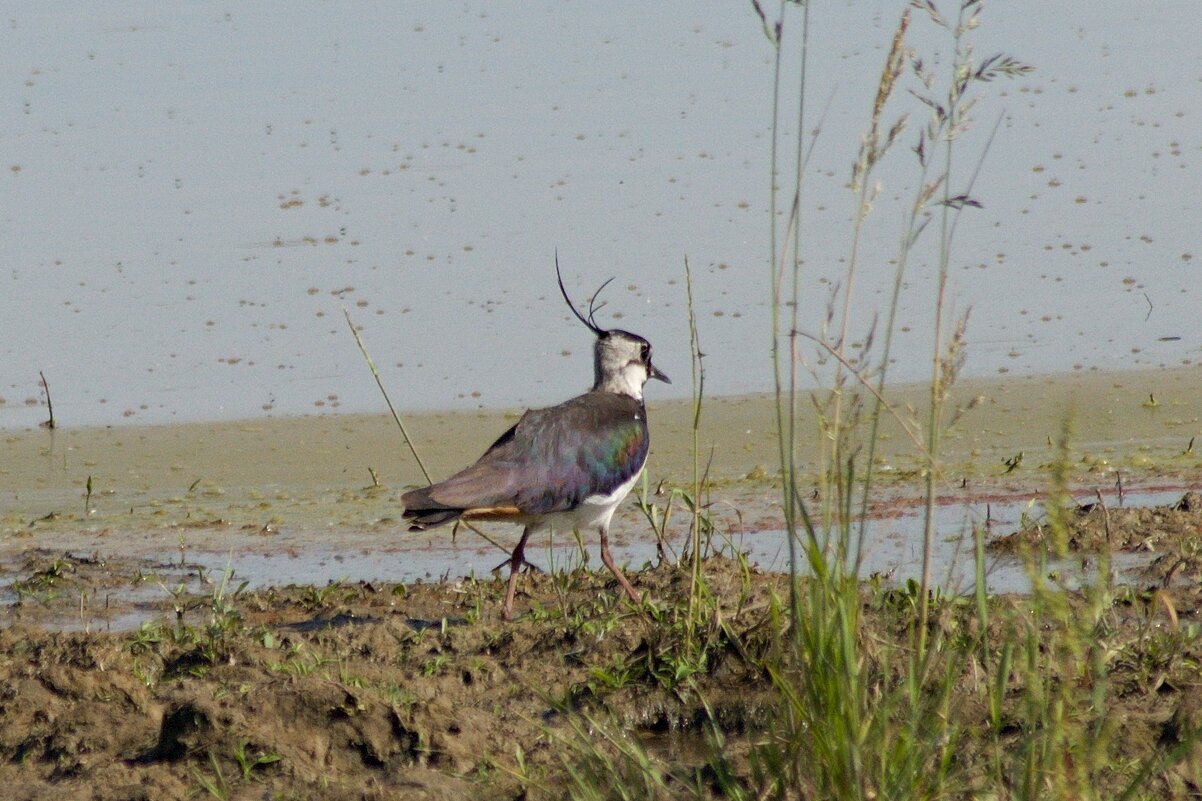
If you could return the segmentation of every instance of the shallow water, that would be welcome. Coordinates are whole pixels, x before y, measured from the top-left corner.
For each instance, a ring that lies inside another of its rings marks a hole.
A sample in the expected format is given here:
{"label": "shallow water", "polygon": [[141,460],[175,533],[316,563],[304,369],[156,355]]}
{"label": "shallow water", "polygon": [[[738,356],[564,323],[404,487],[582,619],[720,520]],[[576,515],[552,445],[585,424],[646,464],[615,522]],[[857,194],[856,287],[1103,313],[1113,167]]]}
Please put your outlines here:
{"label": "shallow water", "polygon": [[[444,532],[428,535],[428,542],[381,548],[377,539],[354,546],[322,544],[319,537],[307,538],[308,546],[239,553],[235,560],[222,553],[195,553],[189,559],[216,576],[231,568],[237,581],[247,581],[252,589],[293,584],[320,586],[329,582],[454,580],[467,577],[486,577],[497,567],[507,576],[506,553],[464,530],[455,545]],[[918,509],[887,518],[874,519],[869,526],[862,572],[863,576],[879,575],[888,585],[899,586],[921,577],[922,514]],[[971,593],[975,582],[971,525],[984,522],[984,507],[945,505],[937,509],[937,534],[931,569],[938,587],[953,593]],[[760,530],[714,537],[707,548],[731,555],[732,551],[745,554],[753,565],[774,572],[789,572],[787,536],[783,530]],[[527,553],[532,562],[546,570],[571,570],[586,564],[601,570],[593,539],[586,540],[583,552],[569,533],[531,544]],[[1014,556],[987,555],[987,589],[991,593],[1029,593],[1031,585],[1027,567]],[[1001,534],[1017,530],[1022,512],[1040,516],[1043,507],[1025,498],[993,504],[993,531]],[[657,563],[656,545],[652,540],[624,538],[614,547],[615,559],[636,569]],[[1149,562],[1154,554],[1115,553],[1111,567],[1120,580]],[[1183,492],[1177,490],[1129,493],[1128,506],[1155,505],[1176,502]],[[1081,558],[1049,562],[1049,570],[1063,571],[1070,587],[1093,571],[1080,572]],[[511,545],[514,538],[501,533],[499,541]],[[685,543],[678,537],[672,546],[683,551]]]}
{"label": "shallow water", "polygon": [[[347,580],[413,581],[486,574],[507,555],[466,531],[453,543],[448,528],[417,536],[404,531],[400,494],[425,480],[391,420],[379,415],[334,415],[254,421],[9,432],[1,440],[7,459],[0,464],[0,584],[29,579],[28,559],[54,560],[66,553],[115,565],[106,584],[84,585],[86,597],[57,595],[57,606],[83,605],[126,621],[161,612],[170,588],[182,582],[192,591],[210,592],[227,567],[255,586]],[[1189,446],[1200,424],[1197,409],[1202,373],[1182,369],[1127,373],[1087,373],[1027,381],[969,380],[958,385],[951,406],[982,398],[944,438],[934,573],[949,590],[967,586],[971,549],[961,535],[989,518],[995,534],[1017,527],[1020,514],[1048,483],[1046,472],[1066,418],[1075,421],[1071,466],[1082,500],[1125,481],[1130,504],[1137,488],[1196,489],[1202,457]],[[707,495],[720,532],[765,569],[787,569],[779,494],[769,480],[778,455],[772,398],[751,396],[706,401],[698,441],[713,484]],[[882,428],[877,460],[878,480],[865,569],[899,583],[918,575],[918,520],[912,499],[921,462],[909,440],[891,422]],[[474,459],[514,417],[500,411],[408,415],[409,428],[434,477],[439,479]],[[662,507],[667,498],[655,494],[658,485],[692,486],[692,404],[663,402],[648,406],[653,440],[645,490]],[[652,533],[630,497],[615,519],[612,533],[620,558],[637,568],[656,557]],[[545,567],[569,568],[583,558],[570,538],[532,545],[532,557]],[[817,460],[814,413],[803,406],[797,455],[803,474],[813,473]],[[990,588],[999,591],[1023,589],[1025,571],[1003,559],[991,571]],[[895,387],[889,394],[899,409],[922,409],[922,387]],[[494,536],[512,548],[514,527],[493,526]],[[676,508],[674,544],[679,547],[683,514]],[[1142,399],[1149,390],[1161,400],[1153,408]],[[126,618],[123,604],[144,610]],[[1005,464],[1025,455],[1012,471]]]}
{"label": "shallow water", "polygon": [[[0,428],[32,427],[48,417],[38,372],[45,371],[60,425],[219,420],[382,408],[378,393],[341,316],[350,309],[401,409],[534,406],[564,398],[589,383],[588,335],[568,315],[555,291],[551,259],[557,247],[569,288],[580,301],[606,278],[616,276],[600,319],[648,335],[663,369],[684,380],[689,366],[682,255],[691,257],[710,393],[727,394],[767,389],[767,166],[771,51],[748,4],[428,3],[295,6],[286,12],[198,1],[187,6],[11,3],[4,14],[0,196]],[[972,308],[967,371],[981,376],[1190,363],[1198,357],[1195,199],[1201,143],[1196,100],[1202,64],[1193,36],[1202,25],[1202,4],[1131,10],[1130,4],[1097,1],[1084,16],[1035,0],[988,4],[976,47],[981,56],[1004,50],[1038,67],[1032,78],[988,84],[960,163],[973,166],[998,113],[1004,120],[974,189],[983,203],[959,227],[951,291],[956,309]],[[850,193],[844,188],[901,4],[846,2],[814,9],[810,124],[821,127],[805,192],[806,271],[802,291],[801,325],[815,331],[849,248]],[[864,330],[883,300],[903,206],[915,182],[909,132],[880,176],[883,189],[866,234],[856,310]],[[903,380],[925,376],[930,309],[929,253],[920,252],[904,299],[894,375]],[[929,62],[940,62],[931,26],[916,17],[910,37]],[[911,133],[923,121],[923,107],[901,92],[886,116],[912,112]],[[653,390],[657,400],[688,392],[682,380]]]}
{"label": "shallow water", "polygon": [[[393,530],[313,530],[302,527],[265,535],[239,530],[157,531],[125,532],[122,542],[105,541],[91,559],[110,563],[113,579],[80,595],[77,608],[36,616],[40,625],[67,629],[126,630],[164,616],[164,607],[177,592],[209,596],[244,586],[252,590],[295,585],[318,587],[339,583],[456,581],[468,577],[486,578],[504,565],[516,531],[509,526],[485,527],[501,548],[464,529],[453,540],[448,529],[414,535]],[[974,585],[973,526],[985,526],[990,537],[1019,529],[1024,515],[1037,520],[1043,507],[1029,494],[966,503],[944,502],[937,509],[932,571],[936,586],[949,593],[971,593]],[[922,511],[916,503],[908,503],[869,517],[861,576],[878,576],[886,586],[902,586],[921,577]],[[789,572],[788,541],[783,529],[742,528],[736,519],[717,514],[717,532],[706,544],[706,553],[744,554],[751,564],[768,571]],[[531,540],[526,556],[539,568],[557,573],[587,565],[601,570],[594,540],[586,537],[583,549],[569,533]],[[20,593],[13,582],[28,579],[21,565],[30,552],[5,549],[0,558],[0,626],[30,617],[13,603],[37,603],[38,593]],[[656,544],[648,531],[632,526],[629,514],[620,531],[615,526],[613,551],[618,562],[636,571],[659,563]],[[1031,591],[1031,577],[1025,564],[1015,556],[986,555],[987,590],[991,593],[1023,593]],[[1096,566],[1078,556],[1048,563],[1064,586],[1073,587],[1096,576]],[[1183,487],[1131,489],[1123,497],[1127,506],[1164,505],[1180,499]],[[1114,553],[1110,566],[1116,582],[1130,581],[1155,553]],[[687,532],[676,525],[665,545],[667,559],[674,561],[686,550]],[[54,553],[42,551],[46,557],[81,551],[86,542],[64,537]],[[192,619],[205,616],[203,603],[186,613]],[[1118,504],[1117,493],[1110,492],[1106,503]]]}

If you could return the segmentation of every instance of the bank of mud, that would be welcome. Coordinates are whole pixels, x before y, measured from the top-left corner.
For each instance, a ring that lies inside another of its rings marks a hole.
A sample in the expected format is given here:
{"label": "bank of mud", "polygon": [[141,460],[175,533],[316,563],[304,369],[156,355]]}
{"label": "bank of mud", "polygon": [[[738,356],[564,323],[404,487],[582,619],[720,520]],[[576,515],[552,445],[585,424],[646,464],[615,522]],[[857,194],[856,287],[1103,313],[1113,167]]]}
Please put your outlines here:
{"label": "bank of mud", "polygon": [[[502,580],[402,584],[362,583],[242,591],[216,582],[207,594],[177,599],[181,610],[127,632],[52,632],[19,624],[0,631],[0,778],[10,799],[152,799],[194,797],[350,799],[561,798],[570,779],[568,767],[590,763],[592,751],[613,752],[607,737],[619,731],[639,742],[679,789],[697,787],[718,795],[717,764],[726,778],[754,788],[751,752],[770,741],[785,710],[778,682],[791,680],[781,654],[788,589],[786,576],[758,572],[740,560],[717,556],[703,564],[704,612],[687,635],[690,571],[667,565],[630,576],[647,601],[638,609],[619,597],[610,576],[586,571],[525,575],[516,622],[499,620]],[[1123,737],[1116,741],[1114,786],[1129,779],[1127,768],[1182,738],[1202,713],[1202,685],[1193,666],[1202,655],[1197,589],[1163,588],[1155,581],[1116,593],[1106,633],[1114,720],[1122,721]],[[893,682],[897,663],[875,661],[887,643],[903,644],[913,620],[913,598],[904,591],[864,586],[863,632],[875,681]],[[962,732],[958,756],[968,767],[990,755],[987,701],[970,671],[955,683],[954,722]],[[1150,776],[1148,790],[1177,798],[1198,780],[1196,758]],[[959,632],[967,606],[950,601],[935,607],[935,631]],[[1024,712],[1017,699],[1003,710],[1002,741],[1021,744]],[[1001,626],[987,633],[986,647],[995,653],[1016,633]],[[998,615],[1027,601],[1003,596],[992,601]],[[722,748],[714,751],[711,726],[723,733]],[[1172,632],[1176,646],[1169,655],[1162,637]]]}
{"label": "bank of mud", "polygon": [[735,562],[719,559],[707,568],[708,585],[720,598],[700,663],[683,670],[671,626],[660,626],[652,609],[670,617],[690,585],[687,572],[669,568],[637,575],[637,587],[657,602],[640,612],[620,599],[604,576],[583,573],[526,576],[522,618],[509,624],[498,619],[500,581],[395,585],[362,583],[238,593],[232,586],[192,599],[187,624],[168,617],[126,633],[51,632],[19,625],[0,631],[0,718],[0,775],[12,798],[180,798],[221,781],[239,797],[372,798],[556,797],[571,728],[564,720],[584,710],[611,716],[650,736],[679,731],[702,736],[703,700],[734,732],[758,729],[768,713],[762,675],[726,638],[734,634],[742,647],[767,637],[769,599],[781,590],[781,577],[758,575]]}
{"label": "bank of mud", "polygon": [[[797,684],[786,657],[788,578],[739,558],[746,534],[761,533],[785,553],[779,492],[770,475],[776,448],[766,399],[723,399],[707,407],[715,456],[703,496],[713,527],[703,568],[704,590],[689,601],[692,576],[672,563],[688,539],[689,407],[650,410],[656,431],[646,499],[661,515],[674,503],[662,561],[651,522],[631,498],[614,521],[614,541],[645,604],[633,607],[572,541],[540,544],[536,561],[548,572],[523,575],[514,623],[498,619],[503,580],[488,573],[513,538],[501,531],[499,548],[462,531],[448,551],[448,530],[410,536],[399,519],[398,496],[419,478],[383,417],[326,418],[138,429],[8,433],[0,496],[0,781],[12,799],[153,799],[191,797],[350,799],[562,798],[575,770],[590,776],[599,754],[613,757],[629,735],[674,790],[720,794],[726,781],[759,793],[756,763],[789,716],[784,689]],[[974,407],[949,437],[939,508],[951,510],[956,532],[971,559],[974,526],[1001,542],[993,552],[1084,611],[1090,600],[1074,589],[1099,577],[1100,553],[1141,555],[1140,568],[1108,586],[1095,633],[1110,693],[1104,713],[1112,766],[1101,780],[1116,793],[1150,759],[1145,798],[1185,798],[1202,786],[1195,738],[1202,724],[1202,505],[1197,502],[1202,466],[1192,447],[1196,370],[1149,375],[1078,376],[1060,383],[971,384],[953,404]],[[990,709],[976,664],[968,660],[947,706],[958,734],[958,797],[997,796],[983,782],[998,748],[1017,751],[1032,734],[1017,675],[999,707]],[[915,621],[915,589],[884,567],[862,585],[862,640],[871,687],[894,687]],[[998,625],[974,629],[967,598],[941,586],[933,608],[932,638],[980,638],[981,659],[991,660],[1032,632],[1021,627],[1030,596],[996,595],[988,601]],[[505,422],[504,414],[427,417],[422,446],[439,476],[471,460]],[[918,471],[905,436],[890,428],[883,433],[872,528],[916,512]],[[1078,410],[1062,551],[1040,511],[1063,414],[1075,397],[1094,404]],[[1087,694],[1098,677],[1051,664],[1047,681]],[[1160,509],[1130,508],[1140,492],[1156,495]],[[1021,511],[999,520],[1004,504]]]}

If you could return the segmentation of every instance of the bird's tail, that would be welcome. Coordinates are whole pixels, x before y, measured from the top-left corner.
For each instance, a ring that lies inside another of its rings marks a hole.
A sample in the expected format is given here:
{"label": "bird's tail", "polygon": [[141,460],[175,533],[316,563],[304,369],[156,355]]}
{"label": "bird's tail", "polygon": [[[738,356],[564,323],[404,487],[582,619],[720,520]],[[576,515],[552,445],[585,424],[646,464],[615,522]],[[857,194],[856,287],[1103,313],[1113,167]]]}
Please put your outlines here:
{"label": "bird's tail", "polygon": [[421,531],[451,522],[459,518],[465,510],[461,508],[449,507],[434,500],[431,496],[429,487],[424,487],[407,492],[401,497],[406,509],[401,516],[410,522],[410,531]]}
{"label": "bird's tail", "polygon": [[402,517],[410,522],[409,531],[422,531],[442,525],[458,519],[464,511],[459,509],[447,510],[424,510],[407,508]]}

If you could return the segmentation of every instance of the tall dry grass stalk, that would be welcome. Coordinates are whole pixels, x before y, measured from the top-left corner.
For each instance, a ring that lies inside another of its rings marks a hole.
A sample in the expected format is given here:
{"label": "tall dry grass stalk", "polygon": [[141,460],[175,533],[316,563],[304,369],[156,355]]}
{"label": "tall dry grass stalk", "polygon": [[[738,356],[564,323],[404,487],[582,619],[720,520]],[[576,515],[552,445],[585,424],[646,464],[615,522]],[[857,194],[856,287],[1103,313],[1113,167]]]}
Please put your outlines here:
{"label": "tall dry grass stalk", "polygon": [[[902,11],[880,74],[865,133],[852,168],[851,188],[856,198],[846,269],[816,334],[801,333],[796,301],[788,330],[781,323],[782,283],[789,266],[796,300],[804,246],[802,144],[797,141],[797,165],[783,237],[777,231],[778,158],[784,35],[794,32],[807,42],[811,8],[805,3],[790,26],[789,4],[782,2],[778,19],[769,25],[761,6],[752,2],[776,55],[772,117],[771,302],[783,497],[793,573],[790,608],[794,647],[790,664],[774,666],[773,677],[785,700],[787,731],[772,758],[789,777],[776,776],[776,792],[788,797],[787,787],[808,787],[817,797],[868,798],[888,790],[905,798],[939,795],[947,778],[952,735],[947,724],[952,682],[930,682],[938,666],[933,656],[945,643],[930,641],[935,499],[941,476],[938,453],[948,391],[962,367],[967,314],[947,329],[948,268],[956,217],[976,204],[967,194],[953,194],[953,153],[968,122],[973,84],[1026,71],[1019,62],[1004,57],[976,67],[966,35],[976,26],[981,2],[962,2],[954,25],[945,22],[932,2],[915,3]],[[866,660],[861,635],[860,577],[875,464],[875,451],[883,417],[898,416],[925,464],[926,488],[922,576],[917,589],[909,652],[883,653],[884,670],[900,658],[904,679],[896,691],[882,691]],[[890,111],[901,87],[916,78],[917,88],[905,87],[932,111],[913,149],[918,165],[917,189],[902,226],[891,294],[883,323],[855,318],[860,272],[886,259],[864,253],[864,233],[880,190],[874,174],[907,130],[908,114]],[[936,265],[931,393],[925,429],[907,421],[888,402],[887,374],[906,272],[930,220],[939,220],[933,261]],[[812,513],[798,488],[796,411],[799,403],[796,376],[802,339],[816,344],[818,365],[833,358],[834,369],[810,398],[818,412],[817,509]],[[935,93],[937,82],[907,40],[915,9],[950,34],[952,73],[941,95]],[[789,380],[787,389],[781,377],[781,342],[789,342]],[[798,108],[804,114],[806,48],[803,43]],[[803,550],[809,579],[802,581],[797,549]],[[807,127],[799,120],[796,135],[799,141]],[[792,235],[791,251],[780,244]],[[943,662],[949,678],[954,664]]]}
{"label": "tall dry grass stalk", "polygon": [[[678,776],[631,737],[589,720],[589,730],[604,732],[600,745],[582,728],[571,754],[572,798],[875,799],[994,799],[1002,801],[1152,798],[1151,776],[1170,788],[1167,769],[1196,751],[1200,727],[1186,721],[1172,730],[1172,741],[1135,760],[1117,760],[1123,722],[1109,704],[1116,692],[1109,675],[1122,649],[1180,655],[1187,642],[1202,642],[1202,627],[1171,634],[1163,646],[1114,643],[1116,590],[1110,577],[1108,552],[1091,555],[1091,568],[1049,562],[1057,550],[1032,552],[1026,556],[1032,591],[1028,599],[994,599],[986,587],[985,531],[973,530],[975,587],[969,598],[937,585],[932,573],[937,495],[945,480],[939,456],[944,430],[966,410],[949,410],[949,394],[965,362],[969,312],[953,307],[950,280],[956,230],[965,214],[983,205],[974,196],[977,174],[998,126],[963,155],[980,86],[996,79],[1023,76],[1030,68],[1005,54],[978,59],[971,44],[984,7],[983,0],[955,0],[955,14],[944,18],[934,0],[914,0],[899,14],[851,172],[857,208],[849,231],[847,267],[821,321],[802,321],[798,315],[805,246],[806,77],[811,4],[781,2],[775,18],[750,0],[773,53],[769,285],[781,483],[790,558],[789,600],[772,606],[761,626],[774,635],[755,645],[726,627],[719,629],[732,649],[770,679],[774,705],[771,725],[745,734],[746,759],[741,765],[727,750],[727,732],[709,715],[707,772]],[[861,577],[882,422],[890,417],[900,425],[923,466],[922,570],[919,579],[895,588]],[[903,286],[921,268],[928,270],[932,327],[928,408],[911,416],[891,403],[888,379]],[[912,198],[903,210],[895,254],[869,253],[865,235],[878,194],[877,168],[898,155],[912,115],[895,110],[909,97],[926,116],[909,149],[915,169]],[[1053,466],[1047,520],[1049,542],[1063,542],[1070,515],[1071,428],[1066,425]],[[816,498],[800,488],[798,411],[804,401],[818,410]],[[863,320],[856,317],[861,278],[891,258],[895,263],[887,306]],[[946,49],[937,71],[909,44],[914,26],[926,23],[943,32]],[[705,665],[707,643],[689,636],[681,647],[694,665]],[[795,141],[781,136],[781,120],[794,103],[798,113]],[[704,583],[693,581],[689,618],[703,608]],[[780,186],[786,148],[795,158],[791,187]],[[798,376],[808,368],[820,389],[802,394]],[[798,38],[796,74],[786,58],[788,37]],[[800,85],[799,97],[784,97],[784,85]]]}

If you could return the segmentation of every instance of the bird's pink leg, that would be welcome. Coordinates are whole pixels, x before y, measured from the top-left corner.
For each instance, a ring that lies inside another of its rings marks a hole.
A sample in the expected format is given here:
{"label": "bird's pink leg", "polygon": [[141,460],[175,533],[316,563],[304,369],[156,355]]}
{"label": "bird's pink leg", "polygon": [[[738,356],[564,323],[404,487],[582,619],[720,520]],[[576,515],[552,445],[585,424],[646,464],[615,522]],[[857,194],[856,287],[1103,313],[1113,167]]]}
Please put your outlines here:
{"label": "bird's pink leg", "polygon": [[518,543],[512,552],[509,560],[510,572],[505,600],[502,609],[502,616],[504,620],[512,620],[512,609],[515,598],[517,582],[521,566],[525,563],[524,550],[527,540],[532,530],[528,525],[523,531]]}
{"label": "bird's pink leg", "polygon": [[641,599],[615,562],[609,549],[607,525],[600,528],[600,548],[602,561],[615,577],[622,588],[632,601],[639,603]]}

